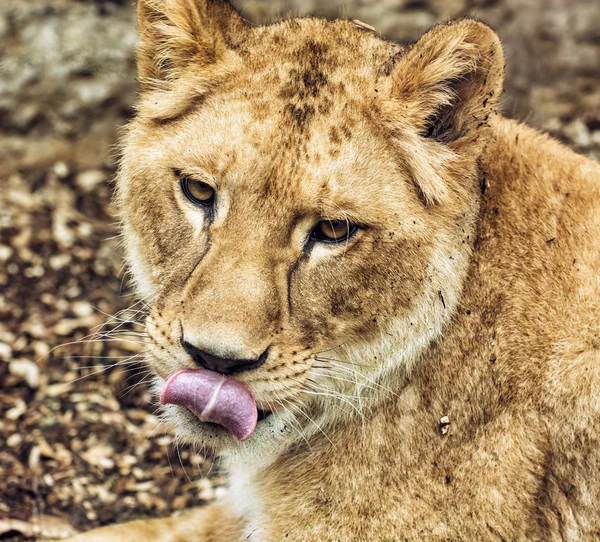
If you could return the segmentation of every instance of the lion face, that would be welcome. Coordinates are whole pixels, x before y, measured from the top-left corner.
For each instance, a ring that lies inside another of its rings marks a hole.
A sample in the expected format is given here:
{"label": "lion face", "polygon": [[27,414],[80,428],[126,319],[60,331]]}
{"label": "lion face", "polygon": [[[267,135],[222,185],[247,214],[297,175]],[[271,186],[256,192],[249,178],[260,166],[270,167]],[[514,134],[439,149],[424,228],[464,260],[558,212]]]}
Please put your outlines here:
{"label": "lion face", "polygon": [[[482,80],[493,71],[487,64],[478,71],[462,58],[470,42],[497,39],[487,27],[467,20],[446,33],[464,37],[460,63],[445,59],[446,74],[432,68],[431,96],[425,96],[426,81],[414,82],[429,75],[417,65],[425,52],[436,62],[450,36],[430,35],[417,55],[358,30],[351,23],[302,20],[248,30],[228,6],[181,0],[159,9],[151,2],[140,2],[140,75],[146,78],[138,115],[128,130],[117,188],[129,261],[137,287],[153,308],[147,320],[148,358],[160,388],[182,369],[193,369],[209,394],[199,409],[213,409],[222,385],[249,390],[257,408],[258,424],[247,443],[239,444],[235,430],[185,404],[167,404],[166,411],[184,439],[219,450],[275,444],[334,418],[334,413],[351,415],[361,395],[374,399],[387,390],[390,376],[408,370],[421,351],[441,333],[456,304],[472,247],[478,192],[476,162],[484,138],[467,105],[495,83]],[[464,85],[452,70],[470,70],[471,85]],[[463,92],[466,103],[456,104],[447,97]],[[184,385],[183,395],[199,394]]]}

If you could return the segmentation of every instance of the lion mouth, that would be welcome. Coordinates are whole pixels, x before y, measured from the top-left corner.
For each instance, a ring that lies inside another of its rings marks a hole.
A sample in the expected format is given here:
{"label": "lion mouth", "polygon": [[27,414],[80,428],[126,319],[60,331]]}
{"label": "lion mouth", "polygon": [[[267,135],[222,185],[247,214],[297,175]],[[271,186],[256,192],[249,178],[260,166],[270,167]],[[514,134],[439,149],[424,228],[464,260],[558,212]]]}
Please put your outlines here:
{"label": "lion mouth", "polygon": [[269,417],[270,412],[258,409],[254,398],[249,388],[244,384],[234,379],[213,371],[202,369],[186,369],[173,374],[166,382],[160,396],[161,405],[172,404],[186,407],[199,418],[201,422],[216,424],[223,427],[229,431],[241,441],[247,440],[255,430],[257,422]]}
{"label": "lion mouth", "polygon": [[272,413],[272,411],[269,411],[258,409],[258,416],[257,421],[260,422],[264,420],[269,417]]}
{"label": "lion mouth", "polygon": [[[216,430],[229,431],[224,426],[214,422],[204,421],[200,420],[200,414],[193,409],[189,408],[188,409],[191,413],[198,418],[201,424],[211,427]],[[257,425],[261,422],[269,417],[273,412],[271,411],[258,409]]]}

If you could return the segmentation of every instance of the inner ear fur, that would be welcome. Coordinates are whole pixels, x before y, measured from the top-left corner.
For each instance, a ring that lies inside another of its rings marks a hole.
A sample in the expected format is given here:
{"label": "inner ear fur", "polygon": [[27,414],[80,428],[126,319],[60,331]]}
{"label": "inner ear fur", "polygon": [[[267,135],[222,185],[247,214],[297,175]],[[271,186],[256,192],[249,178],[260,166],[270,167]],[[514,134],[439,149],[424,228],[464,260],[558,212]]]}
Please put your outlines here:
{"label": "inner ear fur", "polygon": [[434,27],[426,33],[412,46],[401,52],[391,73],[391,121],[398,135],[397,142],[403,149],[419,192],[426,204],[444,202],[449,190],[445,179],[461,155],[476,154],[485,142],[489,116],[494,112],[502,91],[504,76],[504,55],[498,35],[488,26],[474,19],[463,19]]}
{"label": "inner ear fur", "polygon": [[243,40],[248,29],[240,16],[226,0],[138,0],[137,9],[139,36],[137,51],[138,74],[143,94],[137,109],[145,116],[160,119],[174,118],[197,97],[203,95],[228,74],[239,59],[233,51]]}

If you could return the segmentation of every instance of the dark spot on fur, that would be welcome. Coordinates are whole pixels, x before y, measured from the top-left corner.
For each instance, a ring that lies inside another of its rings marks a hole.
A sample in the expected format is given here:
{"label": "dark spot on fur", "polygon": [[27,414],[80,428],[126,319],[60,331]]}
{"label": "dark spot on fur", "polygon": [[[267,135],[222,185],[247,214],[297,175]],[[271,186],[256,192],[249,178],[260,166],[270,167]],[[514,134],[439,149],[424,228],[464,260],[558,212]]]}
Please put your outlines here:
{"label": "dark spot on fur", "polygon": [[327,78],[323,72],[319,70],[312,71],[306,70],[302,76],[303,83],[306,90],[311,96],[316,97],[319,93],[322,87],[327,84]]}
{"label": "dark spot on fur", "polygon": [[309,59],[309,62],[313,63],[317,61],[321,61],[326,60],[326,55],[329,50],[329,46],[323,43],[318,42],[314,40],[308,40],[303,46],[299,48],[297,52],[298,56],[301,60]]}
{"label": "dark spot on fur", "polygon": [[329,114],[331,110],[333,105],[333,100],[332,100],[328,97],[324,97],[321,102],[318,106],[318,110],[320,114],[324,115]]}
{"label": "dark spot on fur", "polygon": [[297,127],[301,129],[307,124],[315,113],[315,109],[313,105],[304,104],[296,105],[290,104],[286,106],[286,111],[289,113],[296,124]]}
{"label": "dark spot on fur", "polygon": [[335,297],[332,299],[331,306],[331,311],[332,315],[337,317],[338,316],[342,315],[344,312],[344,302],[342,297]]}
{"label": "dark spot on fur", "polygon": [[331,142],[337,145],[340,145],[342,141],[339,132],[336,127],[332,127],[329,132],[329,138]]}
{"label": "dark spot on fur", "polygon": [[286,100],[297,99],[303,100],[309,97],[316,98],[320,93],[322,88],[327,85],[328,80],[326,76],[317,66],[309,67],[303,70],[294,68],[290,70],[288,80],[286,84],[279,93],[279,97]]}

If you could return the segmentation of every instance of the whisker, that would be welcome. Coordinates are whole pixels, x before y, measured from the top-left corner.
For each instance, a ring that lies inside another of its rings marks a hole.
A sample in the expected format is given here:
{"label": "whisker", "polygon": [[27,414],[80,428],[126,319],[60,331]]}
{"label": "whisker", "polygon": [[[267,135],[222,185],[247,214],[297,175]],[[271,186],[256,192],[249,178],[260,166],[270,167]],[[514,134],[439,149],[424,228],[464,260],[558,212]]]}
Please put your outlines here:
{"label": "whisker", "polygon": [[349,341],[345,341],[334,347],[314,353],[314,355],[315,357],[323,353],[329,352],[337,349],[341,347],[347,343]]}
{"label": "whisker", "polygon": [[[400,395],[399,395],[390,388],[381,384],[380,384],[363,373],[355,370],[350,367],[346,367],[342,365],[339,365],[332,361],[333,366],[340,370],[353,373],[363,378],[371,384],[381,389],[386,392],[391,394],[398,398],[402,399]],[[408,407],[410,405],[407,403]]]}
{"label": "whisker", "polygon": [[71,385],[84,379],[93,376],[100,374],[113,367],[117,366],[117,364],[112,364],[114,365],[109,365],[99,370],[86,375],[84,375],[68,382],[62,384],[63,387]]}
{"label": "whisker", "polygon": [[304,416],[307,420],[313,424],[320,433],[322,433],[325,438],[331,443],[333,447],[337,450],[337,446],[335,444],[319,425],[300,407],[297,405],[290,405],[294,407],[294,411],[299,413]]}
{"label": "whisker", "polygon": [[[275,398],[275,400],[283,409],[286,412],[290,415],[290,424],[299,435],[305,442],[312,452],[312,447],[309,441],[306,437],[303,431],[301,430],[294,414],[282,400]],[[287,405],[291,406],[294,404],[286,400]]]}
{"label": "whisker", "polygon": [[145,375],[140,381],[133,384],[124,389],[119,395],[119,399],[123,398],[127,394],[134,390],[138,386],[145,382],[148,377],[154,374],[149,370],[140,370],[137,374],[131,375],[128,379],[144,374]]}
{"label": "whisker", "polygon": [[314,359],[320,361],[333,362],[337,362],[349,365],[354,365],[360,367],[368,368],[372,368],[372,366],[366,364],[362,364],[345,360],[342,360],[334,358],[330,358],[318,356],[315,355]]}
{"label": "whisker", "polygon": [[340,394],[332,390],[327,390],[327,391],[319,389],[320,390],[307,389],[306,387],[300,392],[316,396],[329,397],[340,400],[347,404],[362,418],[364,418],[364,414],[353,403],[351,399],[355,399],[354,395],[351,397]]}
{"label": "whisker", "polygon": [[179,450],[179,446],[176,442],[175,445],[176,450],[179,460],[180,464],[189,483],[190,482],[191,484],[191,479],[190,479],[186,469],[183,464],[181,456]]}

